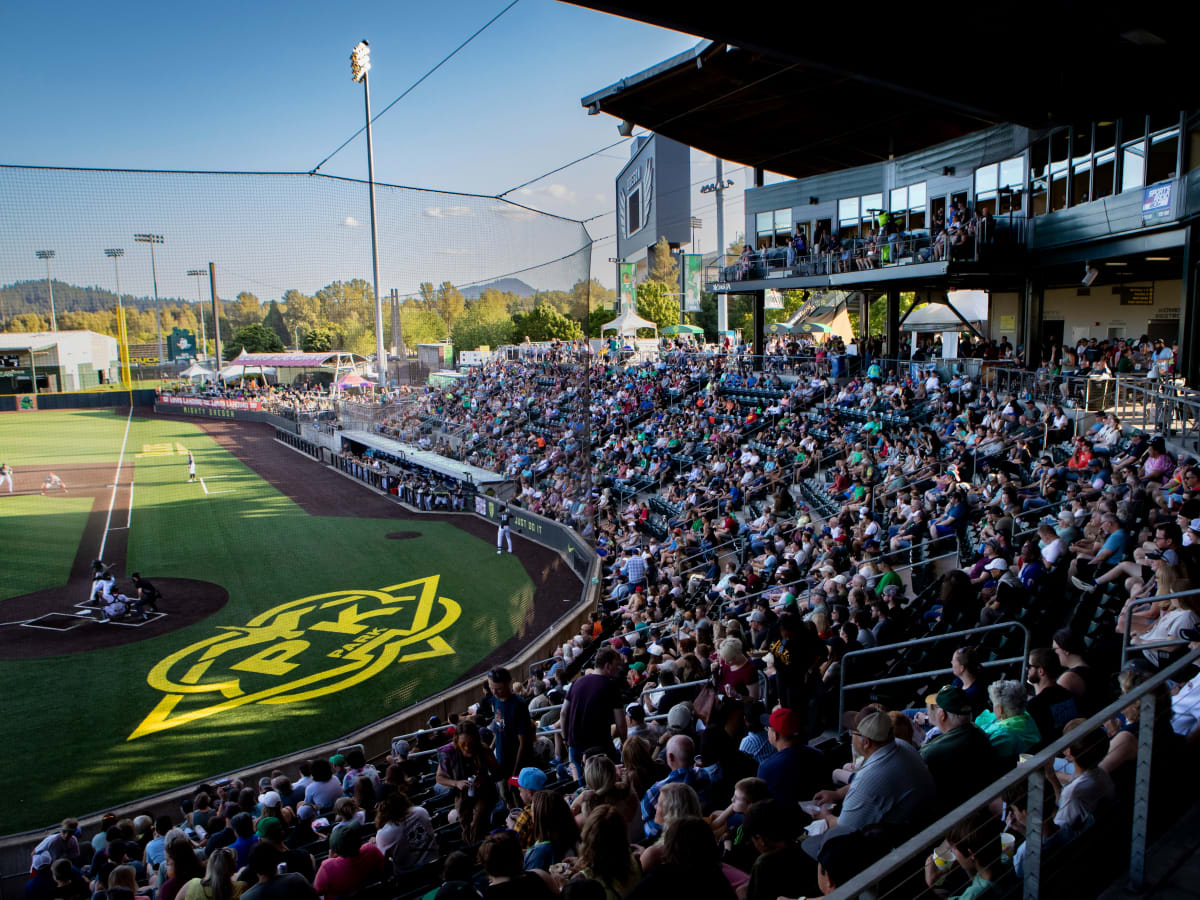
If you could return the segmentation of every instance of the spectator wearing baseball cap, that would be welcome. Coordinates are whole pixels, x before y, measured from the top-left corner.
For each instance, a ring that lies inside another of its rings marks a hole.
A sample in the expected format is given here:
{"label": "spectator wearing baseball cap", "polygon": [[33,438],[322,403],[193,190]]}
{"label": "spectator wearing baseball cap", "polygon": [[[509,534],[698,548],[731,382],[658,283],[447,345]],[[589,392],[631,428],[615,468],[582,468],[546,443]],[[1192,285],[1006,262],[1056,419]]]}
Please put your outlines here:
{"label": "spectator wearing baseball cap", "polygon": [[865,759],[850,785],[836,791],[820,791],[814,795],[813,802],[822,806],[840,801],[843,807],[837,816],[829,809],[821,811],[829,829],[820,836],[806,840],[802,846],[813,859],[818,858],[824,841],[834,836],[876,824],[913,830],[926,823],[936,805],[936,788],[933,778],[917,750],[906,741],[895,740],[892,722],[887,713],[868,707],[856,717],[855,727],[851,732],[854,752]]}
{"label": "spectator wearing baseball cap", "polygon": [[1000,761],[987,735],[973,723],[974,714],[971,701],[962,688],[948,685],[926,699],[930,721],[941,733],[927,742],[921,749],[920,754],[937,785],[936,803],[939,817],[953,809],[983,789],[1001,774]]}
{"label": "spectator wearing baseball cap", "polygon": [[768,743],[777,751],[759,763],[757,777],[766,782],[773,797],[792,807],[813,795],[820,786],[822,773],[827,770],[822,753],[807,745],[804,739],[806,729],[802,718],[796,711],[780,707],[759,719],[767,728]]}
{"label": "spectator wearing baseball cap", "polygon": [[534,767],[524,767],[518,774],[508,779],[509,785],[517,789],[521,804],[521,808],[510,811],[511,826],[518,836],[523,851],[528,850],[534,844],[534,833],[531,809],[534,794],[546,788],[547,778],[543,771]]}

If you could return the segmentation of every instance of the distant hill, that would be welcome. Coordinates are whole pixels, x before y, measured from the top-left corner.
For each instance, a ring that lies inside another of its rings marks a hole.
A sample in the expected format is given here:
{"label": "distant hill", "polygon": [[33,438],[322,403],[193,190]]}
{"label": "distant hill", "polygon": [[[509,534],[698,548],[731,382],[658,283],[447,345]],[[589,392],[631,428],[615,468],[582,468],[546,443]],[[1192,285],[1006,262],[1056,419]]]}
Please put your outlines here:
{"label": "distant hill", "polygon": [[514,294],[522,298],[526,298],[535,295],[536,290],[518,278],[507,277],[489,283],[460,289],[462,294],[465,298],[472,300],[477,299],[486,289],[495,289],[501,292]]}
{"label": "distant hill", "polygon": [[[116,294],[107,288],[95,286],[78,286],[54,280],[54,297],[56,310],[59,315],[69,312],[94,312],[113,309],[116,305]],[[0,286],[0,315],[6,318],[26,313],[33,313],[45,316],[49,310],[49,294],[45,280],[41,279]],[[123,291],[123,298],[126,306],[141,309],[153,308],[155,302],[149,297],[135,297]],[[173,304],[181,301],[163,296],[161,303]]]}

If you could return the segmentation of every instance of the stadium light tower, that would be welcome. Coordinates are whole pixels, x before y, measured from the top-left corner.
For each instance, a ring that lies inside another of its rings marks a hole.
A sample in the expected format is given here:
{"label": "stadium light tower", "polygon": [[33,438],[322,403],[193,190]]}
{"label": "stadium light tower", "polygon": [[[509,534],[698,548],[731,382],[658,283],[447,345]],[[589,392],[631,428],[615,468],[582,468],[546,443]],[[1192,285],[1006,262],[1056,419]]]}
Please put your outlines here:
{"label": "stadium light tower", "polygon": [[369,200],[369,210],[375,308],[376,348],[376,362],[379,386],[384,389],[387,385],[387,356],[384,341],[382,310],[382,300],[379,289],[375,187],[373,177],[373,153],[368,72],[371,67],[368,42],[364,39],[356,45],[350,57],[353,82],[362,82],[364,90]]}
{"label": "stadium light tower", "polygon": [[158,348],[159,366],[164,365],[166,361],[162,334],[161,319],[157,289],[156,271],[154,245],[165,243],[162,235],[157,234],[141,233],[134,236],[135,242],[146,243],[150,245],[152,264],[152,274],[155,304],[155,312],[158,340]]}
{"label": "stadium light tower", "polygon": [[201,358],[207,355],[207,346],[204,313],[204,307],[201,292],[201,283],[200,278],[207,277],[208,273],[206,269],[189,269],[186,274],[189,276],[197,277],[197,287],[198,305],[202,334]]}
{"label": "stadium light tower", "polygon": [[118,307],[117,319],[118,331],[119,357],[121,366],[123,383],[131,387],[131,383],[125,319],[119,284],[119,273],[118,260],[126,252],[121,248],[104,249],[104,254],[113,260],[116,283],[116,291]]}
{"label": "stadium light tower", "polygon": [[57,332],[57,325],[53,293],[53,289],[50,271],[49,260],[55,257],[56,253],[55,250],[49,249],[35,250],[35,256],[40,259],[44,260],[46,265],[46,276],[49,293],[52,331]]}

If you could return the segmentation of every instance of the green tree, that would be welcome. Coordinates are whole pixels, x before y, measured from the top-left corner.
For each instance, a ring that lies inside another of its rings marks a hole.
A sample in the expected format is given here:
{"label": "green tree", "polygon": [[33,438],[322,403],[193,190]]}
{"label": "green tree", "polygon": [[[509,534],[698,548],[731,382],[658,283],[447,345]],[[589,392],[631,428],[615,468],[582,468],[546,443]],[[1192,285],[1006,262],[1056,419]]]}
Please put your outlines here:
{"label": "green tree", "polygon": [[466,307],[466,301],[461,292],[451,283],[447,281],[442,283],[438,288],[434,297],[433,309],[442,319],[446,326],[448,332],[452,332],[456,321],[464,314]]}
{"label": "green tree", "polygon": [[401,308],[401,327],[406,346],[412,348],[421,343],[434,343],[445,339],[448,334],[445,323],[437,313],[414,304],[407,304]]}
{"label": "green tree", "polygon": [[532,341],[565,340],[572,340],[582,336],[582,331],[579,325],[565,317],[550,306],[538,306],[529,312],[513,316],[513,339],[522,342],[526,336]]}
{"label": "green tree", "polygon": [[465,314],[457,320],[451,333],[456,353],[477,348],[482,345],[494,347],[511,342],[513,326],[511,317],[508,313],[505,294],[490,287],[471,303]]}
{"label": "green tree", "polygon": [[601,337],[601,330],[603,326],[615,318],[615,314],[612,309],[598,308],[593,308],[588,320],[588,333],[589,337]]}
{"label": "green tree", "polygon": [[[671,252],[671,248],[665,236],[660,236],[653,247],[653,264],[649,271],[647,280],[666,285],[679,285],[679,270],[678,259]],[[678,290],[674,286],[671,290]]]}
{"label": "green tree", "polygon": [[226,360],[231,360],[235,358],[244,350],[250,353],[277,352],[284,350],[284,344],[275,333],[261,323],[253,323],[238,329],[231,340],[225,345],[224,354]]}
{"label": "green tree", "polygon": [[302,336],[301,347],[306,352],[325,352],[334,350],[334,336],[330,329],[319,325],[306,333]]}
{"label": "green tree", "polygon": [[37,332],[50,330],[49,319],[33,313],[22,313],[9,319],[6,326],[6,332]]}
{"label": "green tree", "polygon": [[653,281],[647,281],[637,286],[636,293],[638,314],[643,318],[655,322],[660,329],[680,322],[680,305],[678,296],[670,296],[670,289],[667,285]]}
{"label": "green tree", "polygon": [[267,311],[263,318],[262,324],[276,334],[285,346],[289,346],[294,339],[294,334],[290,333],[284,320],[282,310],[277,301],[273,300],[269,302]]}
{"label": "green tree", "polygon": [[261,323],[263,316],[261,302],[253,293],[243,291],[238,294],[234,302],[227,307],[225,315],[229,326],[235,332],[248,325]]}

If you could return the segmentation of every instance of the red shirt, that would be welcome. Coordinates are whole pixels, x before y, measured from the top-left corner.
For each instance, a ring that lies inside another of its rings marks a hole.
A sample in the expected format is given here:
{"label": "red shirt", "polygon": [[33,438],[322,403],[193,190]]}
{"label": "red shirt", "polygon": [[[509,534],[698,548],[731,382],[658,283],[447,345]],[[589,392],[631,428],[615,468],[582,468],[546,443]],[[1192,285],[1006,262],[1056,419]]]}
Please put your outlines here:
{"label": "red shirt", "polygon": [[385,866],[383,855],[374,843],[369,842],[362,845],[358,857],[331,857],[322,862],[312,885],[319,895],[326,900],[332,900],[352,894],[365,885],[378,880],[382,876]]}

